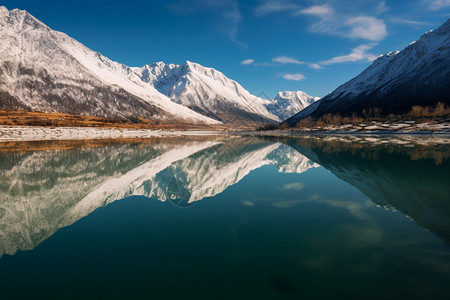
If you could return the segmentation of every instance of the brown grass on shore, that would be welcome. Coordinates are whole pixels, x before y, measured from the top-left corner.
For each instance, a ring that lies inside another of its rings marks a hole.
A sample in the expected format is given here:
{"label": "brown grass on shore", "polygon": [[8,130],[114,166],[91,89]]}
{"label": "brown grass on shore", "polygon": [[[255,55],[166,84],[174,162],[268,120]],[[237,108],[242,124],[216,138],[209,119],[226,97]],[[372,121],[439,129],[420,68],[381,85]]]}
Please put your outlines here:
{"label": "brown grass on shore", "polygon": [[13,126],[39,126],[62,127],[87,127],[110,128],[148,129],[163,129],[186,130],[221,130],[221,126],[175,123],[177,124],[164,123],[160,123],[140,117],[137,117],[132,121],[105,118],[99,117],[75,115],[60,113],[33,112],[22,110],[0,110],[0,125]]}

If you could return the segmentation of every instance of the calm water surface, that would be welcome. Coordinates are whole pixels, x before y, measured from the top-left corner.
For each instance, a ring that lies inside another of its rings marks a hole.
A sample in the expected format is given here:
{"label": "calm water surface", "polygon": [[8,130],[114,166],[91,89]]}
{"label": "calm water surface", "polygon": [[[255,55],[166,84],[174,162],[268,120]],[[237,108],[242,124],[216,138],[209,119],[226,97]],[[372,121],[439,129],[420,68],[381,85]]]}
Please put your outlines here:
{"label": "calm water surface", "polygon": [[59,150],[4,152],[0,156],[0,299],[347,299],[449,299],[450,289],[450,147],[445,145],[420,145],[408,142],[354,141],[317,138],[276,139],[215,137],[206,139],[172,139],[141,143],[112,145]]}

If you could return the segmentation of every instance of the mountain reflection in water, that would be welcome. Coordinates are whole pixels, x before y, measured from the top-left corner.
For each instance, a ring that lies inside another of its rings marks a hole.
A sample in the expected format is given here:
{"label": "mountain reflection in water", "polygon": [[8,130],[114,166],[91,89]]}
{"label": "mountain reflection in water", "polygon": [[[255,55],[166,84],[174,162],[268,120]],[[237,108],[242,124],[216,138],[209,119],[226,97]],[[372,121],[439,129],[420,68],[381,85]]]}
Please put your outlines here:
{"label": "mountain reflection in water", "polygon": [[[282,173],[301,173],[320,166],[324,167],[341,179],[354,186],[367,196],[377,205],[398,210],[438,236],[446,243],[450,245],[450,169],[448,144],[422,146],[412,143],[387,144],[374,141],[350,142],[338,139],[310,138],[295,138],[217,137],[209,139],[177,142],[163,140],[152,143],[135,143],[76,149],[4,153],[0,155],[0,193],[0,257],[4,254],[14,255],[18,250],[30,250],[51,236],[59,229],[70,225],[99,208],[121,199],[134,195],[140,195],[160,201],[168,201],[179,207],[189,207],[203,199],[214,197],[240,181],[254,170],[267,165],[273,165]],[[300,186],[293,185],[286,188],[294,189]]]}

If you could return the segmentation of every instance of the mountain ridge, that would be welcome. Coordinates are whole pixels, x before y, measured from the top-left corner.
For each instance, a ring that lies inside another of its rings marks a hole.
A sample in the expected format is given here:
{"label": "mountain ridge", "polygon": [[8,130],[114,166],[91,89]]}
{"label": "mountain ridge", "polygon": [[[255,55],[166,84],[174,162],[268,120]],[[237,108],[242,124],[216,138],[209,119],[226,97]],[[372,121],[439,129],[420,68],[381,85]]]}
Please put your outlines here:
{"label": "mountain ridge", "polygon": [[407,113],[414,105],[425,106],[434,106],[439,102],[450,105],[450,18],[445,23],[435,30],[427,32],[400,52],[394,51],[381,56],[356,77],[348,81],[320,100],[312,107],[300,112],[286,121],[288,125],[293,126],[299,121],[309,116],[317,118],[327,114],[338,114],[350,116],[354,113],[361,114],[363,110],[378,108],[383,115]]}
{"label": "mountain ridge", "polygon": [[[31,110],[40,110],[48,112],[56,112],[73,113],[103,117],[127,119],[134,115],[138,115],[163,121],[169,118],[176,120],[198,123],[217,124],[218,122],[193,112],[186,108],[175,104],[149,86],[144,86],[132,78],[126,78],[124,72],[130,71],[126,66],[110,60],[99,53],[91,50],[72,38],[63,33],[51,29],[26,11],[16,9],[9,11],[3,6],[0,17],[0,39],[3,43],[0,47],[0,89],[9,102],[9,106]],[[1,105],[7,107],[8,103],[1,99]]]}
{"label": "mountain ridge", "polygon": [[129,120],[143,117],[157,122],[170,123],[195,123],[216,125],[223,124],[275,124],[282,120],[267,110],[266,106],[270,101],[252,95],[237,82],[226,77],[222,72],[188,61],[182,65],[166,64],[159,62],[141,67],[130,67],[111,60],[100,53],[92,50],[64,33],[52,29],[24,10],[14,9],[10,11],[5,7],[0,6],[0,94],[0,108],[9,109],[23,109],[35,111],[68,113]]}
{"label": "mountain ridge", "polygon": [[275,123],[281,121],[276,115],[268,111],[265,106],[269,101],[252,95],[237,82],[227,77],[221,72],[212,68],[206,67],[194,62],[187,61],[181,65],[158,62],[139,68],[133,68],[143,81],[148,83],[155,87],[159,92],[167,96],[174,102],[185,106],[193,110],[220,121],[228,122],[232,122],[237,119],[248,120],[258,123]]}
{"label": "mountain ridge", "polygon": [[268,100],[253,95],[238,83],[217,70],[189,61],[179,65],[156,62],[139,67],[130,67],[110,59],[100,53],[90,49],[66,34],[52,29],[26,11],[17,9],[9,10],[4,6],[0,6],[0,84],[0,109],[22,109],[34,111],[66,113],[117,119],[133,120],[144,118],[157,123],[189,123],[217,125],[250,125],[277,124],[318,99],[301,91],[289,92],[280,92],[274,100]]}

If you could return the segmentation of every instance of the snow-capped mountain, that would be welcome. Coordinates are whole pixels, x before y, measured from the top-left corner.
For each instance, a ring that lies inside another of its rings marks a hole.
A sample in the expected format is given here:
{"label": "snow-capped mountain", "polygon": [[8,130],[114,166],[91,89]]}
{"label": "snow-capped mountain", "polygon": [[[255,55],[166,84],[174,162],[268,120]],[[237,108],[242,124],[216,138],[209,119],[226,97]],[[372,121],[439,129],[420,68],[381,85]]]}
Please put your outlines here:
{"label": "snow-capped mountain", "polygon": [[381,114],[387,115],[392,113],[397,114],[407,113],[415,105],[425,106],[430,105],[435,105],[439,102],[450,104],[450,19],[437,29],[428,32],[400,52],[394,51],[381,56],[359,75],[341,86],[309,108],[286,121],[289,125],[293,125],[303,118],[310,115],[316,117],[329,113],[339,113],[343,115],[350,115],[354,113],[361,113],[363,109],[377,108],[381,109]]}
{"label": "snow-capped mountain", "polygon": [[266,105],[268,111],[277,116],[282,121],[287,119],[291,117],[313,103],[319,100],[321,98],[311,96],[302,91],[282,91],[284,92],[279,92],[272,102]]}
{"label": "snow-capped mountain", "polygon": [[281,120],[265,108],[268,101],[252,95],[240,85],[219,71],[190,62],[180,65],[156,63],[142,67],[130,67],[111,60],[97,52],[91,50],[65,34],[53,30],[27,12],[16,9],[10,11],[2,6],[0,10],[0,108],[34,110],[98,116],[112,118],[133,119],[140,117],[161,122],[180,122],[218,124],[254,124],[275,123]]}
{"label": "snow-capped mountain", "polygon": [[174,120],[205,123],[219,123],[175,103],[144,82],[127,66],[110,60],[99,53],[91,50],[63,33],[54,31],[25,11],[16,9],[9,11],[4,7],[0,7],[0,76],[1,106],[8,108],[21,108],[51,112],[62,112],[76,114],[93,115],[112,118],[127,118],[140,116],[157,120]]}
{"label": "snow-capped mountain", "polygon": [[188,61],[184,65],[167,64],[159,62],[139,68],[133,68],[134,72],[139,75],[142,81],[148,83],[160,92],[168,97],[174,102],[182,105],[211,118],[228,123],[242,122],[257,123],[274,123],[280,121],[278,117],[267,110],[265,106],[269,101],[262,99],[251,94],[235,81],[228,78],[222,73],[212,68],[208,68],[196,63]]}

